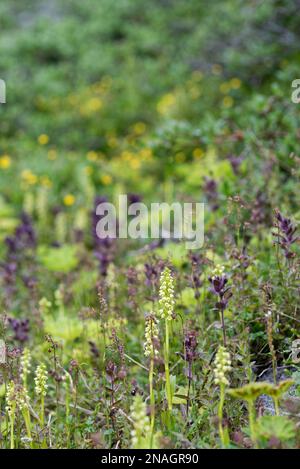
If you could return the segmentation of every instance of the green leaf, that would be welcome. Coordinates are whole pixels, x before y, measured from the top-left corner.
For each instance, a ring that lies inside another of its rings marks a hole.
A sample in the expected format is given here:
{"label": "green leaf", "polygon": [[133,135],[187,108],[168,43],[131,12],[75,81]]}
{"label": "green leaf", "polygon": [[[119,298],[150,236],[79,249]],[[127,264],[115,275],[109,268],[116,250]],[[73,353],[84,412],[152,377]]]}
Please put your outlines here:
{"label": "green leaf", "polygon": [[279,440],[283,443],[287,442],[294,439],[296,435],[296,429],[294,424],[291,420],[284,416],[263,416],[258,419],[256,425],[256,433],[259,439],[263,441],[267,441],[271,439],[271,438],[275,438]]}
{"label": "green leaf", "polygon": [[188,391],[186,387],[179,387],[173,397],[172,403],[175,405],[183,404],[186,405],[188,397]]}

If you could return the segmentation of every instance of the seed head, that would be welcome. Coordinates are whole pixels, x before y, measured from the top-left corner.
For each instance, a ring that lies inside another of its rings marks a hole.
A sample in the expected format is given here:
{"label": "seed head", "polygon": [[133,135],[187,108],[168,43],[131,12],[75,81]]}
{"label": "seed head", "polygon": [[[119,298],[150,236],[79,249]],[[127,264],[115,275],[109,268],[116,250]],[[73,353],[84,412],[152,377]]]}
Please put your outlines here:
{"label": "seed head", "polygon": [[229,385],[229,382],[226,376],[225,376],[227,372],[231,370],[231,364],[230,355],[223,346],[220,346],[216,355],[214,363],[215,367],[214,371],[215,379],[215,383],[219,385],[223,384],[225,385]]}
{"label": "seed head", "polygon": [[12,417],[14,413],[14,410],[16,406],[16,402],[15,385],[13,381],[11,381],[7,384],[6,397],[6,410],[10,418],[11,417]]}
{"label": "seed head", "polygon": [[47,384],[48,374],[46,370],[46,368],[44,364],[40,364],[36,369],[34,382],[35,380],[35,391],[37,395],[46,396],[47,389],[48,385]]}
{"label": "seed head", "polygon": [[16,393],[16,402],[18,407],[20,411],[27,410],[29,407],[29,397],[27,389],[25,386],[19,386]]}
{"label": "seed head", "polygon": [[24,384],[26,384],[26,380],[27,376],[30,372],[31,368],[31,354],[29,349],[27,348],[26,347],[23,351],[20,361],[21,365],[21,377]]}
{"label": "seed head", "polygon": [[172,275],[170,269],[166,267],[162,273],[160,279],[159,302],[159,314],[161,318],[169,321],[173,319],[175,302],[174,297],[174,280]]}
{"label": "seed head", "polygon": [[146,357],[151,356],[157,356],[159,352],[158,350],[159,340],[158,320],[152,315],[148,315],[146,318],[145,330],[145,334],[144,353]]}

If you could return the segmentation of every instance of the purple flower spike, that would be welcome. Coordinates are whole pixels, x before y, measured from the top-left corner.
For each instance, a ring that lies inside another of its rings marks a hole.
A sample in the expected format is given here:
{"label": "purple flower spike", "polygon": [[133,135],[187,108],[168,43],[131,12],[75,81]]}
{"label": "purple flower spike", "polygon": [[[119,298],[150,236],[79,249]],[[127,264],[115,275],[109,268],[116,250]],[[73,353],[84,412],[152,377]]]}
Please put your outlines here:
{"label": "purple flower spike", "polygon": [[289,259],[295,257],[295,253],[290,250],[291,246],[299,240],[299,237],[295,235],[297,228],[292,222],[289,218],[284,217],[278,210],[275,215],[276,222],[275,226],[278,230],[278,232],[272,232],[273,236],[277,237],[277,241],[276,241],[283,250],[286,258]]}

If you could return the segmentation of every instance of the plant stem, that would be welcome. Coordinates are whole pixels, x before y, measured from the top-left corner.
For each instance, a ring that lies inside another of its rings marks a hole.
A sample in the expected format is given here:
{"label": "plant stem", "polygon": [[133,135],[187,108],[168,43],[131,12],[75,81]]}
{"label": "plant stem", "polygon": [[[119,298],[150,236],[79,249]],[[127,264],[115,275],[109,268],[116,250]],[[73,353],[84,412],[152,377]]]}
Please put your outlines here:
{"label": "plant stem", "polygon": [[33,445],[31,433],[31,424],[29,411],[28,409],[24,409],[23,412],[23,416],[26,428],[27,435],[29,440],[30,440],[30,447],[33,448]]}
{"label": "plant stem", "polygon": [[225,327],[224,314],[224,310],[222,307],[221,312],[221,319],[223,335],[223,344],[225,348],[227,346],[226,335]]}
{"label": "plant stem", "polygon": [[223,383],[221,383],[220,386],[220,398],[218,408],[218,424],[220,437],[223,449],[225,446],[225,441],[223,427],[223,409],[225,397],[225,387]]}
{"label": "plant stem", "polygon": [[251,438],[253,442],[255,447],[257,446],[256,436],[255,427],[255,411],[254,404],[253,400],[250,399],[246,402],[248,402],[249,422],[249,426],[250,430]]}
{"label": "plant stem", "polygon": [[275,408],[275,413],[277,417],[279,414],[279,402],[278,397],[273,397],[274,404]]}
{"label": "plant stem", "polygon": [[171,411],[172,409],[172,400],[171,385],[170,381],[169,362],[169,326],[167,318],[165,321],[165,370],[166,386],[166,390],[168,405],[168,410]]}
{"label": "plant stem", "polygon": [[154,425],[155,421],[155,399],[153,385],[153,375],[154,363],[153,356],[152,354],[150,360],[149,377],[150,397],[150,425],[151,431],[150,444],[151,448],[149,449],[152,449],[153,443]]}
{"label": "plant stem", "polygon": [[14,415],[10,417],[10,449],[14,449]]}
{"label": "plant stem", "polygon": [[41,427],[44,427],[44,397],[42,393],[41,398],[40,413],[40,417]]}

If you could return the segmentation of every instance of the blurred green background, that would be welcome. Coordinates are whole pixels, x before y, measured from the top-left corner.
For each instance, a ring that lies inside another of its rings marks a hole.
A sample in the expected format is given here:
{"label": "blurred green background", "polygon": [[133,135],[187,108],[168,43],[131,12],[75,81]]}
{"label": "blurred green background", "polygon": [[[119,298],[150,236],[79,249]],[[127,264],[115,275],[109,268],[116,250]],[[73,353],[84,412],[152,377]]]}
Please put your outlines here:
{"label": "blurred green background", "polygon": [[[122,0],[115,2],[109,0],[69,0],[65,2],[54,0],[2,0],[0,7],[0,76],[7,83],[7,104],[0,107],[1,124],[0,143],[0,210],[1,218],[0,233],[2,238],[13,229],[17,215],[24,209],[39,221],[41,236],[50,241],[55,241],[58,235],[51,227],[56,224],[53,207],[67,213],[69,230],[60,237],[71,240],[73,227],[85,228],[95,195],[105,195],[112,200],[121,192],[137,192],[146,200],[159,200],[190,197],[196,200],[206,200],[205,190],[208,176],[216,182],[221,201],[219,211],[224,212],[222,201],[235,193],[253,202],[260,191],[267,191],[272,205],[287,205],[292,212],[296,211],[297,185],[293,179],[299,165],[293,156],[299,151],[299,114],[297,106],[291,103],[291,81],[299,76],[299,46],[300,26],[299,3],[292,0],[230,0],[207,2],[196,0]],[[269,174],[264,169],[272,154],[277,168]],[[231,158],[240,158],[239,167],[238,173]]]}

